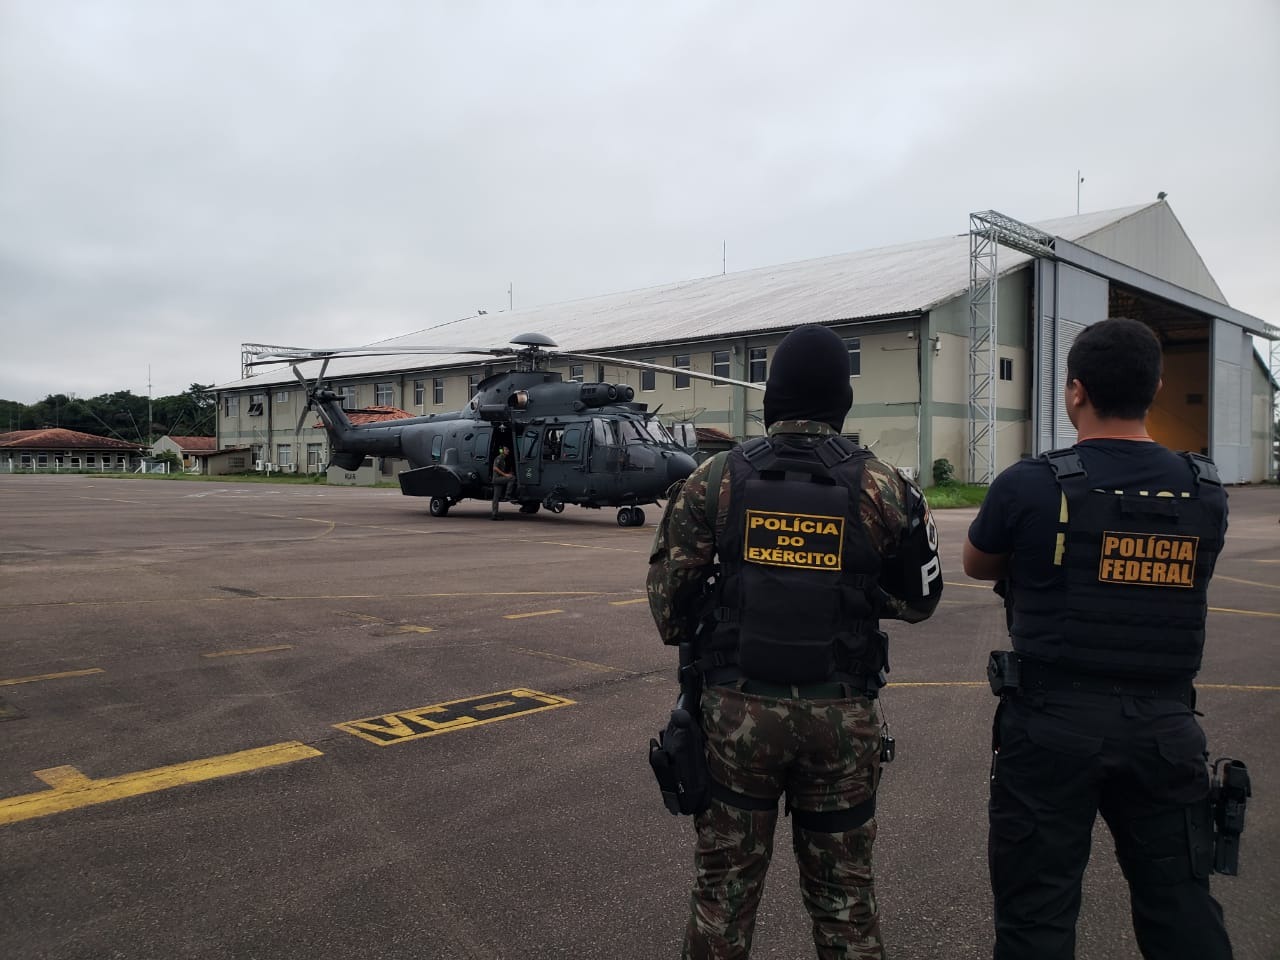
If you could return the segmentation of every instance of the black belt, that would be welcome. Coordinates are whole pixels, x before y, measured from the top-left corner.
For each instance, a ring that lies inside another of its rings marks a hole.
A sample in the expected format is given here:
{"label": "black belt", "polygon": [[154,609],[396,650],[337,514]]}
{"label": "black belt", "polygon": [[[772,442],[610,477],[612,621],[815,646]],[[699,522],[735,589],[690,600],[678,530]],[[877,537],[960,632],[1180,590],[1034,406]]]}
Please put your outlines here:
{"label": "black belt", "polygon": [[748,695],[769,697],[776,699],[799,699],[816,700],[849,699],[856,697],[874,698],[876,694],[868,692],[866,678],[853,676],[847,681],[833,681],[815,684],[803,684],[793,685],[769,683],[752,679],[743,679],[739,677],[709,682],[713,686],[726,686]]}
{"label": "black belt", "polygon": [[1168,679],[1116,678],[1087,673],[1040,661],[1018,656],[1018,692],[1023,695],[1045,692],[1071,691],[1105,695],[1177,700],[1190,706],[1194,705],[1195,695],[1192,681],[1188,679]]}

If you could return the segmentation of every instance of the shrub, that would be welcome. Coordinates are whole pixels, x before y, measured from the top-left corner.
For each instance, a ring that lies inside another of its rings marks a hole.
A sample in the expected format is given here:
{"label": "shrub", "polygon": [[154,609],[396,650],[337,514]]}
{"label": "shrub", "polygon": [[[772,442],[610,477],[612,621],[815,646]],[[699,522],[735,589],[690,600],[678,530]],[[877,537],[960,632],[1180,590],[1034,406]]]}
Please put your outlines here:
{"label": "shrub", "polygon": [[933,460],[932,469],[932,474],[935,486],[948,486],[955,483],[955,469],[949,460],[943,458]]}

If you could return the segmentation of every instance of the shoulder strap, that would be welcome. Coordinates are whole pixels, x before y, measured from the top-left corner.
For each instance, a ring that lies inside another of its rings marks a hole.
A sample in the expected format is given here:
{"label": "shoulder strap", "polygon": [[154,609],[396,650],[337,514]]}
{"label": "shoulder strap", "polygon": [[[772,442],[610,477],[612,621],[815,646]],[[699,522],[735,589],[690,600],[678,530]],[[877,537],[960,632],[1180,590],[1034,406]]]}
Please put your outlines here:
{"label": "shoulder strap", "polygon": [[1056,480],[1060,481],[1077,477],[1087,477],[1087,473],[1074,447],[1069,447],[1048,451],[1040,455],[1047,462],[1053,471]]}
{"label": "shoulder strap", "polygon": [[714,455],[708,473],[705,507],[706,514],[714,540],[718,513],[718,503],[724,470],[730,451],[723,451]]}
{"label": "shoulder strap", "polygon": [[1209,483],[1217,486],[1221,486],[1220,476],[1214,462],[1209,458],[1199,454],[1186,452],[1182,454],[1192,471],[1197,483]]}

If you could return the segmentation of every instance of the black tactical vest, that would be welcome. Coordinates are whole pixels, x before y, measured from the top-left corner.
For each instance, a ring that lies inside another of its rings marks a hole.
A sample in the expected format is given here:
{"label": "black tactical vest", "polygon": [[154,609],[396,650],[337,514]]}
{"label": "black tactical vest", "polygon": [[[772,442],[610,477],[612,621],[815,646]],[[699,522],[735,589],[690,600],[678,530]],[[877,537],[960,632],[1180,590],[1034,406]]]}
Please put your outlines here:
{"label": "black tactical vest", "polygon": [[840,437],[815,438],[784,435],[749,442],[731,452],[729,522],[717,545],[720,565],[719,621],[711,639],[711,649],[731,661],[745,677],[771,683],[806,684],[874,675],[887,664],[873,604],[881,561],[867,538],[858,510],[863,470],[870,453]]}
{"label": "black tactical vest", "polygon": [[1118,678],[1191,679],[1199,669],[1203,650],[1207,587],[1221,544],[1226,498],[1211,460],[1186,454],[1192,491],[1158,497],[1158,490],[1125,492],[1093,489],[1074,447],[1043,454],[1053,469],[1061,494],[1061,510],[1052,563],[1059,573],[1053,584],[1040,590],[1013,583],[1011,630],[1014,648],[1024,655],[1083,672]]}

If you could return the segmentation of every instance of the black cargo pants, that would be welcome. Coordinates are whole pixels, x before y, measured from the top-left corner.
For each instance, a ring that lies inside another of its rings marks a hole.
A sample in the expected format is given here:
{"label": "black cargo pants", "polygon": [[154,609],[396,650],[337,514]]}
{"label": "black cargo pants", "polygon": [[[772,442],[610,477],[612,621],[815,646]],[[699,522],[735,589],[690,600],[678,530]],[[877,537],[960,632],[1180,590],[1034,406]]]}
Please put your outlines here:
{"label": "black cargo pants", "polygon": [[989,819],[989,866],[994,899],[995,959],[1070,960],[1074,955],[1082,876],[1089,857],[1094,820],[1100,811],[1114,837],[1117,857],[1129,885],[1134,932],[1144,958],[1212,960],[1232,957],[1221,908],[1210,894],[1208,878],[1212,861],[1212,830],[1205,736],[1190,708],[1177,700],[1052,691],[1034,699],[1011,697],[1001,702],[994,723]]}

